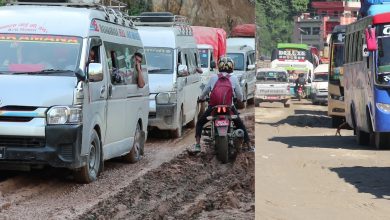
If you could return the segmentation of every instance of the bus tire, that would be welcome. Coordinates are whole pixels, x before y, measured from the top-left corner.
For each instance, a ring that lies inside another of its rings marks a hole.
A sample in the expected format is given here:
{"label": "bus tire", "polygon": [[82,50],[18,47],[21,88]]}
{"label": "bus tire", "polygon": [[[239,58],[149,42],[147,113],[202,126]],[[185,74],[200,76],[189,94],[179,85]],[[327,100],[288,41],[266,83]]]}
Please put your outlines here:
{"label": "bus tire", "polygon": [[375,132],[374,135],[375,145],[376,149],[380,150],[381,149],[388,149],[390,148],[389,144],[390,144],[389,138],[390,140],[390,133],[385,133]]}

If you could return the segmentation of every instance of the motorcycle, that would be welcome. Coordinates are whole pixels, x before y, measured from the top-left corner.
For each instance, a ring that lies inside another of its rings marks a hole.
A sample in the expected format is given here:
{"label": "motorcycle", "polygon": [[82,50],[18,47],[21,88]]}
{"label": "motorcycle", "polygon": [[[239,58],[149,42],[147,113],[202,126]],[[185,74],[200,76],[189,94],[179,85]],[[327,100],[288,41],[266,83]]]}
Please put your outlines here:
{"label": "motorcycle", "polygon": [[301,99],[305,97],[304,87],[301,83],[299,86],[298,84],[298,90],[297,88],[298,96],[298,100],[301,101]]}
{"label": "motorcycle", "polygon": [[237,129],[234,124],[233,120],[239,116],[233,114],[232,107],[224,105],[214,106],[210,116],[206,117],[211,123],[203,129],[206,136],[209,136],[210,142],[215,148],[217,155],[217,159],[224,163],[228,163],[229,159],[234,160],[240,151],[241,147],[243,141],[244,133],[242,129]]}

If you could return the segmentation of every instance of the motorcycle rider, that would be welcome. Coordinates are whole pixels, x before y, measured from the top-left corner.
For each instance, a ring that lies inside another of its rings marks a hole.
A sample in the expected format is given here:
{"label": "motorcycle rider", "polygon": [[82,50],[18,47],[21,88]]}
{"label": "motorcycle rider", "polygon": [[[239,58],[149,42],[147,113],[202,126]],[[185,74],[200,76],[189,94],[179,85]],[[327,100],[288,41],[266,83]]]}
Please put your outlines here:
{"label": "motorcycle rider", "polygon": [[295,86],[294,90],[296,95],[298,96],[298,89],[299,85],[302,85],[302,90],[305,91],[306,80],[303,73],[300,73],[298,78],[295,81]]}
{"label": "motorcycle rider", "polygon": [[[232,86],[233,92],[235,96],[239,102],[243,101],[243,94],[238,80],[236,76],[230,75],[234,69],[234,63],[232,59],[228,57],[222,57],[218,64],[219,73],[226,77],[228,77]],[[207,109],[204,113],[199,119],[196,125],[196,135],[195,133],[196,142],[193,146],[192,152],[197,153],[201,151],[201,147],[200,143],[201,137],[201,133],[204,125],[208,122],[207,117],[212,113],[213,106],[209,105]],[[238,113],[233,104],[232,108],[233,114],[238,115],[237,119],[233,120],[237,128],[244,130],[244,144],[247,150],[255,150],[250,145],[250,140],[246,129],[244,124],[240,118]],[[203,90],[200,97],[200,101],[204,101],[206,97],[210,92],[213,93],[214,86],[215,86],[219,78],[218,74],[214,74],[210,79],[208,83]]]}

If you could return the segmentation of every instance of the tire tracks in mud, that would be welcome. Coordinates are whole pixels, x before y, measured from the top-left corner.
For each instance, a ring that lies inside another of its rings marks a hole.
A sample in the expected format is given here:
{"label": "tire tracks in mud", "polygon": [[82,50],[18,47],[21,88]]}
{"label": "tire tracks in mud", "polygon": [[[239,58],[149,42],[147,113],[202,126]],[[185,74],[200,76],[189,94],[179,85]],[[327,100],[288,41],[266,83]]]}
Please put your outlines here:
{"label": "tire tracks in mud", "polygon": [[[99,202],[107,201],[125,189],[134,185],[145,179],[145,175],[148,175],[156,169],[163,173],[161,166],[167,167],[177,160],[190,163],[184,167],[193,167],[187,172],[193,174],[197,170],[204,172],[205,168],[199,165],[200,162],[205,163],[208,156],[205,155],[201,158],[184,159],[182,153],[188,146],[194,142],[194,129],[185,129],[182,138],[176,139],[161,139],[158,137],[153,137],[149,138],[145,146],[145,156],[141,161],[135,164],[126,164],[117,160],[113,160],[105,162],[105,169],[96,182],[87,185],[75,184],[72,180],[70,171],[65,169],[46,168],[43,170],[34,170],[30,172],[5,172],[1,171],[0,182],[0,219],[76,219],[85,212],[98,206]],[[187,210],[200,209],[195,207],[202,207],[205,205],[198,205],[205,203],[205,196],[214,191],[214,187],[209,188],[205,187],[210,180],[199,180],[201,186],[200,191],[209,192],[205,194],[200,193],[200,197],[195,193],[187,198],[195,198],[199,203],[194,204],[187,202]],[[253,107],[243,111],[241,117],[246,120],[253,120]],[[253,139],[254,122],[246,123]],[[176,166],[179,172],[185,164],[178,163]],[[219,162],[209,169],[219,169]],[[190,178],[189,183],[193,181],[190,176],[184,175],[180,177],[182,178]],[[178,217],[187,215],[189,213],[181,213]],[[179,174],[174,174],[175,178],[179,178]],[[214,174],[220,179],[218,175],[223,175],[218,173]],[[209,185],[211,186],[218,185],[216,183]],[[179,192],[185,194],[185,190]],[[171,208],[176,210],[178,206]],[[153,193],[153,188],[149,190]],[[165,207],[160,207],[161,211]],[[184,179],[183,182],[188,182]]]}
{"label": "tire tracks in mud", "polygon": [[[234,163],[226,164],[221,164],[215,157],[210,149],[198,156],[189,156],[185,153],[181,154],[173,160],[167,163],[162,164],[159,168],[149,172],[145,175],[123,189],[119,193],[112,197],[99,203],[86,213],[78,217],[81,219],[151,219],[188,219],[201,218],[202,214],[205,218],[216,217],[220,219],[254,219],[254,153],[241,153]],[[232,212],[226,212],[223,210],[229,210]]]}

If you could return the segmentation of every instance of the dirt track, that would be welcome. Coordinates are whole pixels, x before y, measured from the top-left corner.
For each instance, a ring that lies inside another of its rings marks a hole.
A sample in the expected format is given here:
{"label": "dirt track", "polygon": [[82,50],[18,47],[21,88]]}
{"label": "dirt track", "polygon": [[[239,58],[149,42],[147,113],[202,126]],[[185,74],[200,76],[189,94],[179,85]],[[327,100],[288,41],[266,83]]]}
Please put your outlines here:
{"label": "dirt track", "polygon": [[372,148],[357,145],[351,130],[345,130],[341,131],[342,136],[335,136],[336,129],[330,128],[331,120],[326,116],[327,106],[314,106],[307,102],[303,101],[299,103],[295,101],[291,109],[286,109],[278,104],[262,104],[260,108],[256,108],[256,196],[256,219],[268,220],[269,219],[287,220],[318,219],[389,219],[390,213],[390,151],[377,151]]}
{"label": "dirt track", "polygon": [[[97,182],[86,185],[81,185],[73,183],[67,170],[49,168],[30,172],[7,172],[1,171],[0,182],[0,219],[93,219],[97,217],[107,219],[117,218],[146,219],[144,218],[173,216],[183,218],[190,216],[194,218],[207,219],[214,215],[222,219],[228,219],[233,216],[237,219],[243,219],[254,218],[254,155],[250,153],[240,155],[235,164],[222,165],[216,161],[211,151],[207,149],[200,157],[190,157],[183,153],[186,147],[194,142],[194,130],[186,129],[182,138],[175,140],[163,139],[150,137],[145,147],[145,156],[141,162],[132,165],[113,160],[105,163],[105,170]],[[253,136],[254,127],[253,122],[253,107],[246,110],[242,115]]]}

